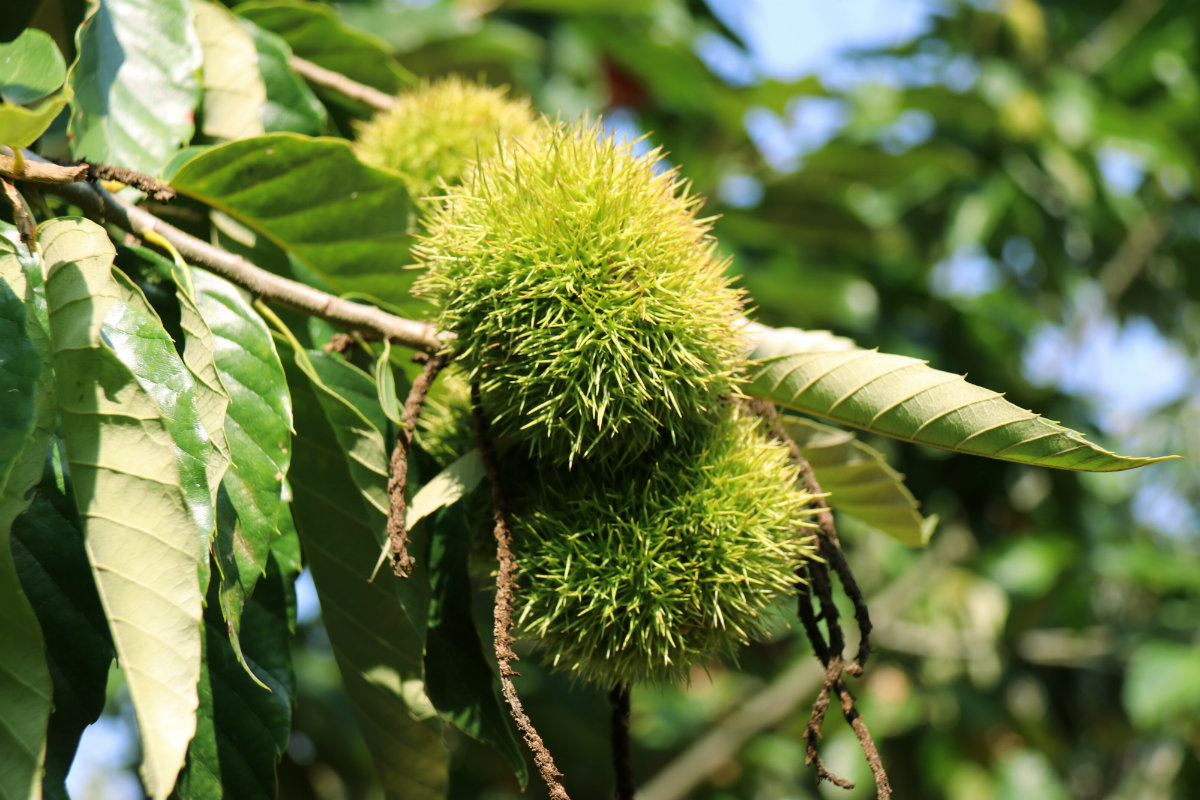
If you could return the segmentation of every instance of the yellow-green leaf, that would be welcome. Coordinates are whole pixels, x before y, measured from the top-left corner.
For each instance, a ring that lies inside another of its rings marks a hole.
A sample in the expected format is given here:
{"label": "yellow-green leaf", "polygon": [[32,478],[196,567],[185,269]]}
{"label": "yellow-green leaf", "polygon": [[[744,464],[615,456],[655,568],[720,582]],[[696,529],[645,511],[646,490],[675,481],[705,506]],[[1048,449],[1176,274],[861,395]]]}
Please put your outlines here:
{"label": "yellow-green leaf", "polygon": [[758,344],[750,353],[748,394],[813,415],[886,436],[948,450],[1033,465],[1096,472],[1117,471],[1139,467],[1173,457],[1123,457],[1087,441],[1083,435],[1006,401],[1002,394],[970,384],[962,376],[934,369],[920,359],[848,346],[848,340],[825,333],[763,328],[753,332]]}
{"label": "yellow-green leaf", "polygon": [[144,757],[141,771],[150,796],[158,800],[170,794],[196,728],[197,690],[201,663],[202,607],[214,513],[205,475],[211,446],[196,409],[196,390],[191,377],[159,321],[138,290],[111,266],[116,251],[102,228],[87,220],[64,218],[45,223],[38,229],[47,271],[46,289],[62,434],[87,551],[137,717]]}
{"label": "yellow-green leaf", "polygon": [[203,52],[202,86],[204,91],[202,102],[202,130],[205,135],[220,139],[236,139],[259,135],[265,132],[261,111],[267,100],[267,90],[259,69],[256,45],[253,38],[227,8],[206,0],[192,0],[196,30]]}
{"label": "yellow-green leaf", "polygon": [[919,504],[904,483],[904,476],[889,466],[881,453],[862,442],[852,433],[797,417],[782,417],[782,424],[809,464],[823,491],[830,493],[828,504],[835,509],[910,546],[926,546],[937,521],[936,515],[925,519],[918,510]]}

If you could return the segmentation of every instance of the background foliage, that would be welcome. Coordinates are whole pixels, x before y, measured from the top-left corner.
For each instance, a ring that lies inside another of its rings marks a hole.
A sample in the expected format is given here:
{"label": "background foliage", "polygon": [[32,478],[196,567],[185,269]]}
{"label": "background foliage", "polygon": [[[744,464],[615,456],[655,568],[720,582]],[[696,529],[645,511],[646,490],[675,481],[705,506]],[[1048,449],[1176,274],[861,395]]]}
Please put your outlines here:
{"label": "background foliage", "polygon": [[[1187,1],[953,3],[937,6],[913,41],[863,51],[819,75],[765,75],[753,5],[691,2],[352,2],[328,5],[286,0],[216,3],[45,0],[4,14],[6,41],[29,25],[47,33],[62,62],[48,81],[2,98],[8,143],[58,117],[37,145],[42,154],[106,161],[176,178],[171,220],[273,270],[340,293],[361,293],[416,314],[396,273],[407,260],[408,202],[399,182],[358,166],[345,142],[296,135],[350,136],[369,110],[329,90],[308,88],[287,66],[288,51],[389,93],[426,76],[457,72],[512,86],[552,116],[605,111],[610,124],[661,144],[719,218],[715,231],[766,323],[845,333],[861,346],[926,359],[1129,453],[1184,453],[1185,459],[1129,473],[1081,476],[864,438],[887,453],[926,513],[942,520],[927,551],[913,550],[843,516],[843,541],[877,615],[879,655],[857,690],[900,797],[1190,797],[1200,785],[1200,562],[1196,557],[1200,411],[1194,398],[1200,317],[1194,261],[1200,236],[1197,14]],[[179,518],[197,513],[196,484],[214,498],[214,574],[187,575],[192,616],[207,591],[206,630],[179,644],[208,654],[195,697],[202,724],[194,739],[140,716],[144,754],[119,733],[85,735],[71,794],[89,797],[88,776],[191,744],[180,792],[212,797],[236,781],[241,796],[330,797],[431,796],[445,779],[452,797],[517,796],[511,763],[522,763],[503,716],[463,688],[487,688],[490,672],[447,575],[466,572],[455,508],[433,515],[413,532],[438,574],[362,585],[379,554],[372,532],[385,512],[386,451],[396,432],[377,376],[389,373],[404,394],[409,366],[397,355],[375,372],[317,351],[333,330],[326,323],[281,313],[292,339],[272,335],[241,294],[150,249],[125,244],[88,223],[51,220],[40,233],[74,260],[95,259],[105,290],[86,331],[55,328],[79,277],[65,268],[40,287],[5,230],[6,293],[0,300],[11,364],[54,363],[60,398],[71,374],[141,375],[147,359],[201,419],[229,404],[223,442],[196,443],[195,461],[110,464],[125,499],[165,472],[176,475],[158,497]],[[808,647],[780,618],[777,635],[730,667],[696,675],[690,688],[634,691],[635,766],[647,798],[826,797],[804,764],[801,734],[818,672]],[[55,448],[30,509],[13,524],[12,561],[33,608],[56,615],[46,668],[4,660],[0,688],[45,711],[54,685],[45,793],[60,797],[75,737],[99,713],[98,687],[109,686],[99,732],[127,730],[138,685],[108,665],[160,652],[108,634],[113,602],[145,603],[133,579],[93,594],[76,506],[90,459]],[[523,660],[521,692],[578,798],[609,794],[605,699]],[[48,424],[46,378],[17,368],[23,414],[4,414],[3,441],[52,441],[109,413],[102,398]],[[860,781],[848,797],[871,796],[869,776],[849,732],[831,723],[824,746],[831,767]],[[157,386],[138,385],[120,407],[136,406],[152,426],[179,423],[156,406]],[[291,593],[301,543],[322,604],[317,615],[306,576],[297,615]],[[5,644],[37,637],[26,614],[5,612]],[[238,476],[286,474],[287,484],[256,496]],[[411,619],[433,624],[423,663],[413,657]],[[256,751],[282,755],[276,779],[238,757]],[[420,675],[444,675],[451,664],[468,676],[420,694]],[[166,569],[146,552],[111,556],[124,568]],[[41,457],[3,452],[37,482]],[[123,503],[117,522],[137,528],[144,505]],[[273,134],[255,153],[221,140]],[[208,344],[176,356],[165,336]],[[289,394],[265,379],[262,370],[287,371]],[[70,211],[47,195],[40,220]],[[387,754],[373,768],[364,735]],[[149,760],[146,790],[165,795]],[[281,621],[295,623],[286,660]],[[89,687],[63,704],[59,686]],[[902,500],[911,540],[923,534]],[[422,483],[437,467],[417,461]]]}

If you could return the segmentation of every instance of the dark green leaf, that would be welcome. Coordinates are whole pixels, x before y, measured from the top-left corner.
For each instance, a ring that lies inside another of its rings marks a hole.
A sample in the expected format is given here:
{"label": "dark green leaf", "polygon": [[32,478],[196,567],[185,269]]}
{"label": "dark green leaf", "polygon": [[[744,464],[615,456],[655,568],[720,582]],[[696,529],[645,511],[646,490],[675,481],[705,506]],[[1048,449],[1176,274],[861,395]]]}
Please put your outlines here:
{"label": "dark green leaf", "polygon": [[[274,800],[277,795],[275,766],[288,744],[295,684],[289,652],[288,589],[273,561],[253,597],[248,600],[242,620],[244,654],[235,653],[226,634],[226,624],[217,610],[220,601],[210,591],[208,609],[205,613],[204,665],[199,684],[198,730],[188,750],[188,761],[175,792],[178,798],[225,798]],[[243,657],[263,684],[252,680],[241,665]]]}
{"label": "dark green leaf", "polygon": [[234,515],[220,520],[216,541],[216,558],[221,575],[221,603],[237,649],[242,607],[266,568],[269,548],[277,533],[283,483],[290,460],[291,405],[283,369],[267,328],[239,291],[229,283],[202,270],[192,270],[196,307],[212,334],[214,363],[230,401],[224,424],[232,465],[222,480],[222,493]]}
{"label": "dark green leaf", "polygon": [[423,627],[419,635],[410,623],[397,592],[399,580],[387,574],[372,583],[368,580],[383,538],[384,517],[372,502],[363,502],[362,488],[351,476],[381,475],[382,443],[372,425],[355,408],[320,382],[301,352],[296,354],[301,368],[288,367],[296,420],[295,456],[291,472],[297,525],[321,604],[323,619],[342,675],[344,687],[389,798],[442,798],[447,783],[447,758],[435,712],[423,692],[422,657]]}
{"label": "dark green leaf", "polygon": [[403,308],[418,308],[408,290],[416,274],[403,268],[409,263],[411,201],[401,178],[360,164],[344,140],[305,137],[293,134],[276,134],[217,146],[182,165],[171,184],[181,192],[221,210],[269,239],[330,281],[340,291],[366,292]]}
{"label": "dark green leaf", "polygon": [[310,135],[322,134],[328,123],[328,116],[325,108],[305,83],[288,66],[291,51],[284,39],[242,18],[241,23],[252,36],[257,50],[259,69],[266,87],[266,103],[262,108],[262,120],[266,132],[292,132]]}
{"label": "dark green leaf", "polygon": [[[390,501],[387,494],[387,485],[390,472],[390,455],[395,439],[394,434],[385,439],[382,432],[389,429],[388,421],[378,403],[378,390],[371,378],[339,357],[319,351],[309,351],[306,356],[298,353],[297,362],[319,389],[318,397],[348,459],[351,475],[363,498],[368,518],[373,520],[378,546],[382,545]],[[429,575],[424,559],[419,558],[412,573],[406,580],[393,582],[409,620],[420,639],[427,624],[429,596]],[[410,531],[410,551],[419,552],[427,547],[422,530]]]}
{"label": "dark green leaf", "polygon": [[1131,718],[1139,728],[1158,731],[1167,723],[1194,719],[1200,711],[1200,646],[1164,641],[1151,641],[1136,649],[1131,656],[1123,692],[1124,707]]}
{"label": "dark green leaf", "polygon": [[[6,238],[0,239],[0,258],[6,262],[0,277],[0,397],[4,397],[4,413],[0,415],[0,609],[0,639],[5,645],[0,651],[0,794],[19,798],[36,793],[45,752],[46,728],[51,706],[51,681],[44,654],[44,641],[37,619],[18,577],[9,540],[13,519],[27,507],[26,491],[36,482],[46,444],[45,436],[33,436],[38,422],[39,381],[45,366],[28,333],[24,299],[15,293],[4,275],[22,270],[15,246]],[[26,445],[33,439],[35,450],[26,451]]]}
{"label": "dark green leaf", "polygon": [[333,11],[321,4],[299,0],[258,0],[238,5],[236,13],[284,39],[296,55],[359,82],[392,94],[416,82],[414,76],[398,64],[383,41],[371,35],[345,25]]}
{"label": "dark green leaf", "polygon": [[200,95],[197,77],[203,60],[200,45],[192,25],[190,4],[185,0],[102,0],[92,15],[86,19],[77,34],[78,57],[67,80],[75,95],[69,128],[73,156],[125,167],[156,175],[176,151],[190,140],[194,130],[193,118]]}

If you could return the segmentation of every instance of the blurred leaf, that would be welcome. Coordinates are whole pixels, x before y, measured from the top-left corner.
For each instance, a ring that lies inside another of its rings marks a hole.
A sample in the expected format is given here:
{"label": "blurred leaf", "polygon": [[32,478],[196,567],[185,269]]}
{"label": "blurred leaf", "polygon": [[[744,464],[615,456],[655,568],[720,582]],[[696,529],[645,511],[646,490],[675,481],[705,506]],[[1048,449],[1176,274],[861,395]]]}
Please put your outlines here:
{"label": "blurred leaf", "polygon": [[191,0],[196,32],[203,52],[202,85],[202,132],[207,136],[219,139],[237,139],[260,135],[265,132],[261,111],[267,100],[267,90],[259,69],[256,42],[227,8],[206,0]]}
{"label": "blurred leaf", "polygon": [[482,82],[494,85],[515,83],[521,72],[542,63],[547,51],[545,40],[525,27],[494,18],[486,17],[478,21],[460,21],[461,30],[452,38],[433,38],[418,48],[412,49],[404,54],[405,66],[422,75],[439,75],[453,72],[474,77]]}
{"label": "blurred leaf", "polygon": [[194,113],[201,94],[197,77],[202,64],[202,50],[191,21],[191,9],[187,0],[103,0],[77,31],[78,56],[67,80],[75,94],[69,128],[73,156],[129,168],[156,175],[173,154],[192,138]]}
{"label": "blurred leaf", "polygon": [[360,164],[345,140],[310,138],[292,134],[275,134],[226,144],[208,150],[182,165],[171,184],[181,192],[222,210],[262,234],[312,268],[343,291],[362,291],[404,308],[418,308],[408,290],[416,274],[402,269],[410,263],[411,202],[402,178]]}
{"label": "blurred leaf", "polygon": [[951,253],[989,239],[1010,207],[1016,189],[1008,176],[999,173],[991,176],[979,191],[964,196],[959,202],[946,235],[946,252]]}
{"label": "blurred leaf", "polygon": [[99,718],[105,703],[105,687],[115,652],[104,611],[96,589],[70,487],[64,475],[56,452],[33,496],[32,506],[13,525],[13,555],[23,586],[34,607],[46,641],[46,659],[53,682],[53,708],[48,725],[43,790],[44,797],[67,799],[65,781],[84,729]]}
{"label": "blurred leaf", "polygon": [[783,426],[810,465],[822,489],[831,494],[828,502],[830,506],[907,545],[922,547],[926,545],[937,523],[937,516],[924,518],[918,510],[919,504],[904,483],[904,476],[890,467],[881,453],[860,441],[851,433],[796,417],[780,417]]}
{"label": "blurred leaf", "polygon": [[194,384],[171,341],[139,293],[111,264],[116,251],[102,228],[86,220],[60,219],[44,223],[39,230],[48,276],[46,286],[57,390],[73,492],[84,528],[87,549],[138,720],[144,756],[142,773],[151,798],[166,798],[174,784],[194,730],[201,659],[201,615],[213,511],[205,473],[211,445],[198,417]]}
{"label": "blurred leaf", "polygon": [[1143,729],[1156,731],[1169,722],[1194,720],[1200,712],[1200,646],[1164,641],[1150,641],[1137,648],[1131,655],[1122,695],[1125,708],[1135,725]]}
{"label": "blurred leaf", "polygon": [[328,116],[325,108],[305,82],[295,74],[287,64],[292,52],[284,39],[242,18],[240,22],[251,35],[256,46],[258,67],[266,88],[266,102],[261,111],[265,132],[292,132],[309,135],[319,135],[328,125]]}
{"label": "blurred leaf", "polygon": [[760,344],[750,355],[750,394],[791,408],[882,435],[948,450],[1035,465],[1096,472],[1132,469],[1172,457],[1130,458],[1116,455],[1086,441],[1082,435],[1005,401],[1002,395],[967,383],[963,377],[930,368],[925,361],[909,357],[844,347],[844,340],[832,343],[795,343],[795,332],[776,333],[768,329],[758,334]]}
{"label": "blurred leaf", "polygon": [[383,41],[369,34],[346,26],[334,12],[322,4],[300,0],[253,0],[237,6],[236,13],[259,26],[280,36],[297,56],[390,94],[396,94],[402,87],[416,83],[414,76],[398,64]]}
{"label": "blurred leaf", "polygon": [[[379,432],[356,407],[324,383],[309,358],[338,358],[315,351],[295,353],[295,366],[288,366],[297,430],[292,475],[297,526],[321,604],[323,618],[341,673],[346,693],[375,762],[386,796],[398,800],[442,798],[447,782],[447,757],[435,711],[423,693],[422,656],[424,625],[416,629],[398,595],[401,581],[388,574],[371,583],[367,581],[384,536],[385,515],[378,506],[378,498],[386,499],[387,460]],[[363,481],[372,483],[365,503]],[[424,552],[415,549],[419,564],[425,561]]]}
{"label": "blurred leaf", "polygon": [[1027,595],[1040,596],[1050,591],[1069,567],[1079,561],[1081,546],[1077,539],[1038,532],[1038,537],[1028,537],[1005,543],[988,566],[986,574],[1013,596]]}
{"label": "blurred leaf", "polygon": [[560,15],[591,14],[639,14],[651,12],[654,5],[643,0],[504,0],[499,4],[502,8]]}
{"label": "blurred leaf", "polygon": [[[288,745],[295,688],[291,667],[286,587],[278,570],[271,566],[254,596],[247,602],[243,619],[245,655],[235,653],[226,634],[226,625],[217,609],[219,602],[211,593],[205,616],[204,663],[199,685],[198,729],[188,751],[188,764],[181,775],[175,796],[182,798],[238,798],[272,800],[277,796],[275,765]],[[242,669],[243,658],[266,685],[259,685]]]}
{"label": "blurred leaf", "polygon": [[[52,685],[44,654],[44,640],[37,619],[20,582],[9,544],[13,519],[27,507],[26,491],[36,482],[45,452],[46,436],[34,433],[38,424],[39,378],[46,368],[29,335],[24,302],[11,288],[5,276],[14,270],[20,274],[21,264],[14,245],[6,238],[0,240],[0,260],[5,262],[0,271],[0,393],[4,399],[4,414],[0,416],[0,609],[0,641],[5,642],[0,654],[0,774],[0,795],[18,797],[37,795],[46,745],[46,727],[51,708]],[[34,445],[26,452],[26,443]]]}
{"label": "blurred leaf", "polygon": [[33,28],[25,29],[13,42],[0,43],[0,96],[6,104],[26,105],[46,96],[60,87],[66,78],[66,64],[52,37],[43,31]]}
{"label": "blurred leaf", "polygon": [[1167,543],[1153,543],[1137,539],[1130,541],[1106,544],[1094,548],[1090,553],[1098,575],[1110,579],[1123,581],[1157,593],[1180,592],[1200,596],[1200,561],[1184,550]]}
{"label": "blurred leaf", "polygon": [[431,529],[429,554],[433,594],[425,660],[426,688],[431,700],[441,715],[469,735],[496,748],[512,767],[522,787],[528,782],[528,772],[523,753],[514,734],[512,721],[501,699],[498,680],[493,673],[494,656],[485,653],[472,617],[474,591],[468,571],[470,533],[460,509],[446,509],[425,523]]}

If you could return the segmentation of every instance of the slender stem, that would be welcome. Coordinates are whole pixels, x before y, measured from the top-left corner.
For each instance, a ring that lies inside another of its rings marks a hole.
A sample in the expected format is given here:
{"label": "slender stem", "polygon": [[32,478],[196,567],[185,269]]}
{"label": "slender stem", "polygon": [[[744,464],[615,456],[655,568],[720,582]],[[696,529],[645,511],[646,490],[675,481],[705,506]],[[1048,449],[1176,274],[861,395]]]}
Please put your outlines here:
{"label": "slender stem", "polygon": [[[770,424],[772,437],[787,445],[791,456],[798,466],[806,491],[814,498],[810,504],[818,519],[817,560],[810,561],[803,570],[809,580],[799,594],[798,615],[815,652],[825,669],[823,682],[804,732],[806,743],[806,764],[814,765],[818,778],[850,790],[855,785],[829,771],[819,757],[817,745],[832,693],[837,695],[845,718],[854,731],[875,778],[878,800],[890,800],[891,787],[876,746],[844,680],[843,673],[861,677],[862,667],[871,652],[869,640],[872,625],[865,600],[841,549],[834,520],[812,468],[780,422],[774,404],[755,399],[749,405],[751,411]],[[831,568],[838,575],[847,596],[852,600],[860,633],[860,646],[854,663],[846,666],[843,660],[845,641],[833,595],[829,572]],[[817,599],[821,618],[825,621],[828,639],[821,632],[812,605],[812,596]]]}
{"label": "slender stem", "polygon": [[609,694],[611,713],[611,741],[617,800],[634,800],[636,784],[632,767],[630,729],[631,693],[627,683],[614,687]]}
{"label": "slender stem", "polygon": [[855,706],[855,698],[843,680],[839,676],[836,687],[843,715],[854,731],[860,743],[860,747],[872,771],[876,784],[877,800],[890,800],[892,793],[890,781],[882,763],[882,760],[865,721]]}
{"label": "slender stem", "polygon": [[[723,765],[735,760],[748,741],[761,732],[787,723],[799,707],[821,689],[824,671],[810,659],[795,659],[785,670],[764,687],[732,704],[719,715],[719,720],[643,784],[638,793],[640,800],[683,800],[696,794],[699,788]],[[894,624],[897,617],[952,565],[965,558],[967,550],[952,537],[943,537],[900,577],[869,598],[870,605],[879,610],[877,623],[883,630]]]}
{"label": "slender stem", "polygon": [[471,387],[472,407],[476,431],[476,441],[491,487],[495,539],[497,546],[498,569],[494,610],[494,646],[500,674],[502,693],[529,749],[533,753],[536,766],[547,786],[551,800],[570,800],[561,782],[562,774],[557,768],[549,751],[524,710],[512,679],[517,674],[510,662],[519,658],[512,648],[512,608],[515,590],[516,560],[512,550],[512,528],[493,450],[488,434],[489,424],[481,407],[478,384]]}
{"label": "slender stem", "polygon": [[405,520],[407,510],[405,493],[407,485],[408,457],[419,416],[431,385],[446,362],[445,355],[437,355],[428,359],[421,375],[414,381],[406,399],[396,446],[391,457],[391,476],[388,483],[389,505],[387,528],[391,549],[393,570],[397,577],[410,577],[415,560],[407,553],[408,535]]}
{"label": "slender stem", "polygon": [[385,111],[391,108],[396,101],[392,96],[374,88],[354,81],[342,74],[327,69],[299,57],[293,56],[287,61],[291,69],[314,85],[334,91],[346,97],[376,110]]}

